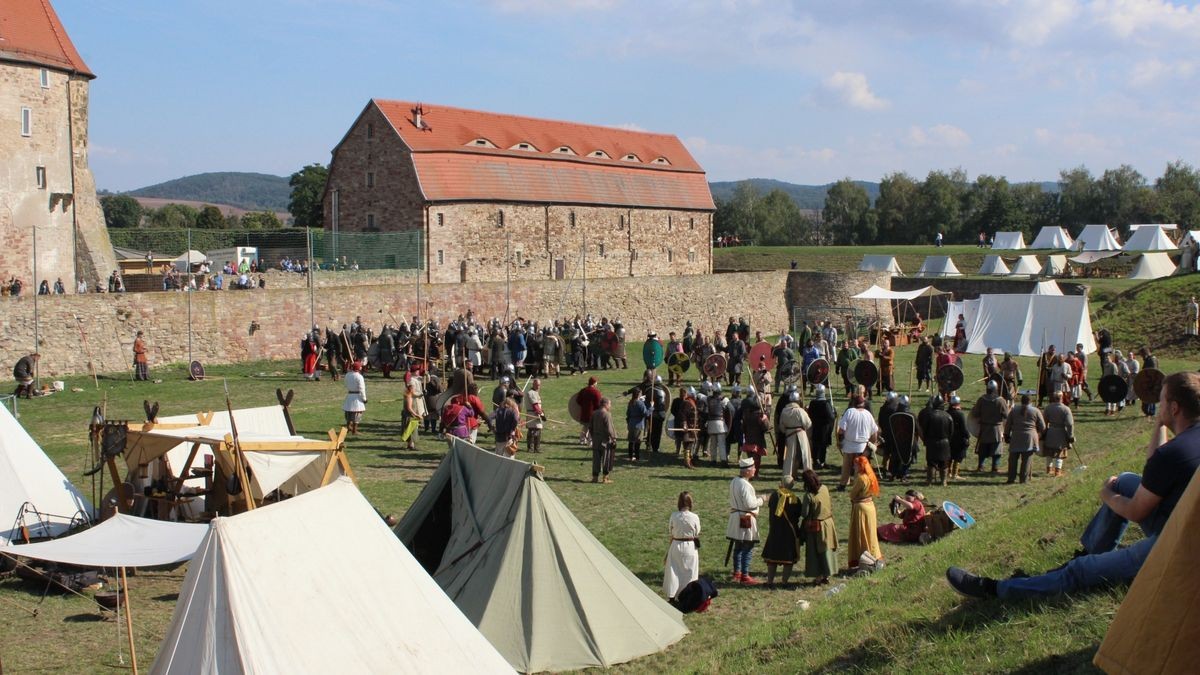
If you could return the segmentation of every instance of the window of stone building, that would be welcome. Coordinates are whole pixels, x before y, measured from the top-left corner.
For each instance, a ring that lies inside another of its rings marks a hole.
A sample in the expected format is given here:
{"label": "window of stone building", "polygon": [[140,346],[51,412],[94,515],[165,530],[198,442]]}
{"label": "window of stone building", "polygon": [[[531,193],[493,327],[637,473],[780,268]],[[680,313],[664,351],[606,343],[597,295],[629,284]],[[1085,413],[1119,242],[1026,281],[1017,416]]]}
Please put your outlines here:
{"label": "window of stone building", "polygon": [[631,250],[631,260],[635,260],[635,262],[638,258],[638,252],[636,249],[632,249],[634,250]]}
{"label": "window of stone building", "polygon": [[695,224],[694,217],[689,219],[689,229],[694,230],[695,228]]}
{"label": "window of stone building", "polygon": [[641,162],[640,158],[636,154],[630,153],[622,157],[622,161],[633,162]]}
{"label": "window of stone building", "polygon": [[554,153],[572,155],[576,154],[573,149],[568,146],[563,145],[557,148],[553,151]]}
{"label": "window of stone building", "polygon": [[375,214],[367,214],[367,229],[371,229],[375,228]]}
{"label": "window of stone building", "polygon": [[600,256],[603,257],[606,255],[606,246],[604,242],[599,243],[598,251]]}
{"label": "window of stone building", "polygon": [[366,135],[367,139],[372,139],[374,136],[374,127],[373,123],[368,122],[366,126]]}
{"label": "window of stone building", "polygon": [[588,156],[593,158],[610,159],[610,157],[605,151],[597,149],[591,152]]}
{"label": "window of stone building", "polygon": [[498,227],[503,227],[505,223],[505,215],[503,209],[498,212],[498,218],[497,223]]}
{"label": "window of stone building", "polygon": [[21,107],[21,135],[27,137],[31,136],[32,130],[32,110],[28,107]]}
{"label": "window of stone building", "polygon": [[696,263],[696,254],[695,250],[689,250],[688,255],[688,263]]}
{"label": "window of stone building", "polygon": [[624,230],[625,226],[625,216],[620,214],[619,219],[619,230]]}
{"label": "window of stone building", "polygon": [[437,265],[444,265],[444,250],[437,250]]}
{"label": "window of stone building", "polygon": [[576,226],[576,215],[573,211],[569,213],[569,224],[572,229]]}
{"label": "window of stone building", "polygon": [[375,172],[368,172],[366,178],[366,184],[368,188],[373,188],[375,185]]}
{"label": "window of stone building", "polygon": [[436,216],[436,220],[437,224],[439,227],[444,225],[444,214],[442,213],[437,213]]}
{"label": "window of stone building", "polygon": [[515,264],[519,266],[523,264],[523,252],[519,249],[514,251]]}
{"label": "window of stone building", "polygon": [[509,148],[512,150],[520,150],[525,151],[536,152],[537,148],[528,142],[520,142]]}
{"label": "window of stone building", "polygon": [[653,160],[654,164],[664,165],[668,165],[671,163],[664,157],[658,157]]}
{"label": "window of stone building", "polygon": [[668,261],[669,263],[673,262],[673,250],[669,249],[668,248],[667,253]]}
{"label": "window of stone building", "polygon": [[40,82],[41,88],[46,89],[50,87],[50,77],[48,69],[42,68],[40,71]]}
{"label": "window of stone building", "polygon": [[671,231],[673,228],[673,220],[672,216],[668,213],[668,231]]}
{"label": "window of stone building", "polygon": [[46,170],[44,166],[37,166],[35,170],[35,175],[36,185],[38,189],[46,189],[47,185],[46,174]]}

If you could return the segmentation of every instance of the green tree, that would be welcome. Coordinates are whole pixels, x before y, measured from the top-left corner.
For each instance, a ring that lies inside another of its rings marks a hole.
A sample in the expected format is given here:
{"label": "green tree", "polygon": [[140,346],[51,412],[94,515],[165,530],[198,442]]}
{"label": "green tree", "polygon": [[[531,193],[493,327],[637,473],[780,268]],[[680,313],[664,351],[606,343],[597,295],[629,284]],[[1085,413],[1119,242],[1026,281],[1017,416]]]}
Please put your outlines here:
{"label": "green tree", "polygon": [[224,229],[226,226],[225,218],[219,208],[211,205],[206,205],[201,210],[196,220],[195,226],[199,229]]}
{"label": "green tree", "polygon": [[1072,236],[1077,236],[1086,224],[1098,223],[1104,220],[1097,185],[1089,170],[1084,165],[1075,168],[1061,171],[1059,181],[1059,205],[1061,224],[1068,229]]}
{"label": "green tree", "polygon": [[848,178],[844,178],[833,184],[827,192],[822,215],[825,223],[833,233],[836,242],[846,244],[861,244],[873,242],[877,233],[875,216],[871,209],[870,198],[865,188]]}
{"label": "green tree", "polygon": [[1158,198],[1158,209],[1154,221],[1161,222],[1176,223],[1189,230],[1200,224],[1200,173],[1193,167],[1181,161],[1169,163],[1162,176],[1155,181],[1154,188]]}
{"label": "green tree", "polygon": [[153,228],[166,229],[183,229],[196,227],[196,223],[199,216],[199,211],[193,207],[187,205],[171,203],[165,205],[159,209],[150,211],[147,215],[147,219]]}
{"label": "green tree", "polygon": [[910,231],[914,224],[914,213],[919,185],[911,176],[901,171],[884,176],[880,183],[880,192],[875,204],[879,235],[878,239],[880,243],[901,243],[912,242],[914,238]]}
{"label": "green tree", "polygon": [[758,238],[755,242],[767,245],[794,245],[807,243],[811,228],[792,197],[780,189],[773,189],[757,203],[754,214],[758,229]]}
{"label": "green tree", "polygon": [[282,228],[283,224],[273,212],[266,211],[245,213],[241,219],[241,225],[244,229],[251,230],[276,229]]}
{"label": "green tree", "polygon": [[1021,221],[1020,229],[1028,234],[1035,235],[1044,226],[1058,226],[1061,222],[1059,214],[1059,197],[1057,193],[1043,190],[1041,185],[1034,183],[1022,183],[1012,187],[1011,194],[1017,216]]}
{"label": "green tree", "polygon": [[323,200],[325,188],[328,178],[328,168],[318,163],[314,163],[306,166],[290,176],[289,182],[291,193],[288,210],[292,214],[296,227],[323,227]]}
{"label": "green tree", "polygon": [[1097,182],[1097,191],[1102,213],[1108,225],[1120,227],[1123,232],[1127,232],[1129,224],[1146,222],[1153,208],[1153,192],[1149,189],[1145,177],[1129,165],[1122,165],[1117,168],[1106,170]]}
{"label": "green tree", "polygon": [[106,226],[110,228],[135,228],[140,226],[144,213],[144,209],[136,199],[127,195],[106,195],[99,200],[105,217]]}
{"label": "green tree", "polygon": [[1025,219],[1019,211],[1008,182],[1005,178],[981,174],[967,190],[964,198],[963,217],[964,236],[976,236],[980,232],[991,235],[998,231],[1024,231]]}
{"label": "green tree", "polygon": [[946,243],[962,241],[962,206],[965,194],[966,176],[962,169],[956,169],[948,173],[941,171],[931,171],[918,189],[913,232],[913,238],[909,243],[931,243],[938,232],[942,233]]}

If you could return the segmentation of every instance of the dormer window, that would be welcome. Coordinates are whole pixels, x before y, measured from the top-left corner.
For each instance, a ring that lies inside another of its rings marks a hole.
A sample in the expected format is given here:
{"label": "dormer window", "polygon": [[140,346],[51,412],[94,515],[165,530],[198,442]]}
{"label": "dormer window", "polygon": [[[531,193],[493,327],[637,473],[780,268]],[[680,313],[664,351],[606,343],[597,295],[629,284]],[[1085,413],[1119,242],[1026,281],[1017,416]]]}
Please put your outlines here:
{"label": "dormer window", "polygon": [[622,161],[633,162],[640,162],[641,160],[635,154],[631,153],[627,154],[621,158]]}
{"label": "dormer window", "polygon": [[595,158],[606,159],[610,159],[610,157],[605,151],[601,150],[595,150],[588,154],[588,157]]}
{"label": "dormer window", "polygon": [[568,146],[560,146],[553,151],[555,153],[560,154],[573,155],[577,154]]}
{"label": "dormer window", "polygon": [[670,165],[670,162],[664,157],[658,157],[652,161],[653,164],[664,165]]}
{"label": "dormer window", "polygon": [[520,142],[509,148],[512,150],[516,150],[534,152],[538,152],[537,148],[530,143],[526,142]]}
{"label": "dormer window", "polygon": [[477,138],[466,144],[467,146],[474,147],[497,148],[494,144],[488,140],[484,138]]}

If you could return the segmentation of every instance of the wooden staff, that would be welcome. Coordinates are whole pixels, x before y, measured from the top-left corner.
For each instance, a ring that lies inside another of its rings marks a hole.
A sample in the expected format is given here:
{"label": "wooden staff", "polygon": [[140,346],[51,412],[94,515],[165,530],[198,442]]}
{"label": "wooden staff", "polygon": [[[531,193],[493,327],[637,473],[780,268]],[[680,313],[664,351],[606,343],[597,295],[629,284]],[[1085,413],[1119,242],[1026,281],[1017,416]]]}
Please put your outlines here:
{"label": "wooden staff", "polygon": [[132,664],[133,675],[137,675],[138,671],[137,659],[133,634],[131,607],[129,601],[129,596],[126,573],[126,569],[123,565],[120,569],[120,575],[122,591],[124,598],[127,634]]}
{"label": "wooden staff", "polygon": [[251,510],[255,508],[249,482],[244,454],[241,448],[227,385],[227,380],[223,380],[227,410],[231,429],[235,462],[235,468],[244,493],[247,510]]}

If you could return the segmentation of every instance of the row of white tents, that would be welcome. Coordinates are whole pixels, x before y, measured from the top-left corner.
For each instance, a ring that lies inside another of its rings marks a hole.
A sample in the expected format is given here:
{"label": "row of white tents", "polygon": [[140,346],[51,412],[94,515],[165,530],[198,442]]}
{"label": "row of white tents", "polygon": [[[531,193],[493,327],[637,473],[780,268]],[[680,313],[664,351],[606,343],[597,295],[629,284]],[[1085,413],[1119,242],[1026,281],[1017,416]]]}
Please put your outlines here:
{"label": "row of white tents", "polygon": [[[1109,227],[1102,224],[1088,224],[1077,239],[1073,239],[1062,226],[1044,226],[1028,248],[1052,250],[1102,251],[1117,250],[1128,252],[1165,251],[1179,249],[1166,232],[1177,230],[1176,224],[1135,224],[1130,226],[1130,238],[1123,246]],[[1018,250],[1027,249],[1022,232],[997,232],[993,237],[992,250]],[[1200,243],[1200,231],[1191,231],[1186,236]]]}
{"label": "row of white tents", "polygon": [[[1020,255],[1010,267],[999,254],[986,255],[977,275],[1032,278],[1060,276],[1066,272],[1068,261],[1080,264],[1089,264],[1122,254],[1120,250],[1105,251],[1084,251],[1071,258],[1061,254],[1047,255],[1044,264],[1034,255]],[[1177,268],[1167,252],[1140,253],[1128,279],[1157,279],[1175,274]],[[964,276],[950,256],[927,256],[915,276],[941,278]],[[859,267],[860,271],[885,272],[892,276],[900,276],[900,268],[894,256],[880,255],[866,255]]]}
{"label": "row of white tents", "polygon": [[[0,520],[18,526],[0,531],[0,554],[87,566],[116,568],[165,565],[191,559],[172,618],[151,673],[386,672],[531,672],[611,666],[666,649],[688,633],[681,614],[638,579],[585,528],[542,479],[539,466],[492,454],[458,439],[393,533],[347,476],[289,499],[196,526],[118,515],[84,531],[43,542],[13,545],[18,538],[55,536],[92,519],[93,508],[4,407],[0,405]],[[30,529],[26,514],[32,504],[44,526]]]}

